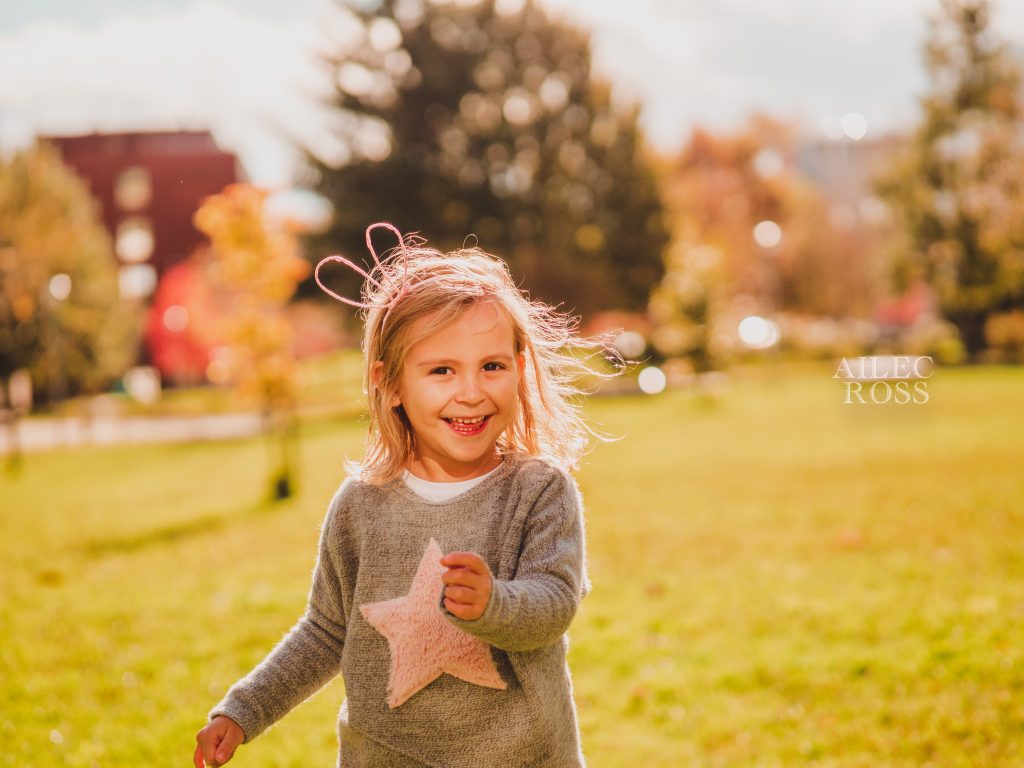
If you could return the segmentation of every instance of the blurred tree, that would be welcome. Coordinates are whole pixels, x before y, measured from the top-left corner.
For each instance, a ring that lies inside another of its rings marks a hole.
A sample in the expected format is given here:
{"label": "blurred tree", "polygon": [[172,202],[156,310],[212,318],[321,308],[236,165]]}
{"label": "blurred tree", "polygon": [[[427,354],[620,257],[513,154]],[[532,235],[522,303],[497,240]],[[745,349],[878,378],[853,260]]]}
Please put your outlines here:
{"label": "blurred tree", "polygon": [[[420,231],[439,249],[459,247],[472,232],[486,250],[502,255],[533,296],[584,314],[602,308],[641,309],[662,272],[661,252],[667,240],[654,176],[646,157],[637,123],[638,109],[613,106],[609,86],[592,76],[588,35],[562,22],[555,23],[531,0],[446,3],[415,0],[382,0],[339,9],[341,28],[336,48],[327,59],[335,89],[341,157],[329,163],[309,152],[310,183],[334,204],[335,215],[328,231],[311,242],[314,256],[340,250],[351,256],[365,253],[364,230],[372,221],[389,220],[405,231]],[[330,279],[354,297],[360,284],[350,271],[340,271]]]}
{"label": "blurred tree", "polygon": [[794,126],[757,114],[736,133],[715,135],[698,127],[678,157],[666,160],[661,167],[663,197],[672,222],[672,241],[666,253],[666,274],[651,296],[650,311],[657,328],[653,341],[663,355],[689,355],[698,370],[713,366],[716,321],[731,324],[746,314],[782,311],[836,317],[869,315],[880,288],[871,258],[863,244],[834,229],[822,193],[796,168],[797,141]]}
{"label": "blurred tree", "polygon": [[1020,68],[1005,45],[990,30],[990,6],[983,0],[943,0],[940,12],[931,17],[925,57],[931,88],[921,101],[923,117],[904,154],[893,163],[892,170],[878,181],[878,192],[891,205],[902,233],[893,277],[900,288],[922,277],[934,288],[941,313],[957,326],[968,353],[975,356],[985,345],[985,324],[989,314],[1024,305],[1024,134],[1021,129]]}
{"label": "blurred tree", "polygon": [[696,371],[705,371],[715,367],[711,351],[712,309],[720,299],[722,254],[716,247],[705,242],[698,224],[690,217],[681,216],[674,224],[674,234],[665,255],[666,275],[651,293],[649,311],[655,325],[651,337],[656,351],[667,357],[685,356],[690,358]]}
{"label": "blurred tree", "polygon": [[1009,312],[995,313],[987,318],[985,332],[989,353],[988,358],[994,361],[1015,364],[1024,364],[1024,310],[1017,309]]}
{"label": "blurred tree", "polygon": [[290,346],[291,329],[284,310],[298,283],[308,273],[308,265],[299,256],[295,238],[283,228],[275,227],[265,214],[266,192],[245,184],[232,184],[216,195],[207,198],[195,215],[195,225],[209,237],[211,243],[206,262],[212,286],[223,304],[222,327],[211,330],[210,337],[224,339],[227,353],[218,363],[225,368],[226,378],[236,382],[242,395],[257,402],[264,416],[268,435],[279,450],[278,467],[272,471],[272,495],[276,500],[291,496],[293,487],[292,452],[294,445],[298,370]]}
{"label": "blurred tree", "polygon": [[0,385],[6,392],[11,374],[22,368],[29,370],[36,398],[52,402],[70,394],[97,392],[119,377],[134,362],[141,321],[140,307],[119,298],[117,266],[109,236],[101,223],[98,207],[84,182],[62,163],[56,150],[44,144],[38,144],[0,160]]}

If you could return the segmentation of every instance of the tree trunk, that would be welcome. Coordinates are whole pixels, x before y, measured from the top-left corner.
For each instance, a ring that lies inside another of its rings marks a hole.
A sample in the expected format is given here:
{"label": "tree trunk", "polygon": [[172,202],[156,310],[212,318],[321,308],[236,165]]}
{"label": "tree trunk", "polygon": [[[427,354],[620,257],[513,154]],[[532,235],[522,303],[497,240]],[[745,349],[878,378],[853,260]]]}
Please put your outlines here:
{"label": "tree trunk", "polygon": [[5,464],[6,472],[13,473],[21,467],[23,460],[18,423],[18,411],[10,401],[10,377],[4,377],[0,382],[0,425],[5,433],[8,449]]}
{"label": "tree trunk", "polygon": [[980,354],[987,346],[985,335],[985,324],[987,317],[987,313],[974,311],[970,312],[949,313],[948,318],[958,329],[961,341],[964,345],[969,359],[973,362],[977,362]]}
{"label": "tree trunk", "polygon": [[267,437],[268,456],[271,467],[270,497],[272,501],[281,501],[292,497],[294,493],[293,451],[296,438],[297,421],[292,411],[275,411],[268,409],[264,411],[265,433]]}

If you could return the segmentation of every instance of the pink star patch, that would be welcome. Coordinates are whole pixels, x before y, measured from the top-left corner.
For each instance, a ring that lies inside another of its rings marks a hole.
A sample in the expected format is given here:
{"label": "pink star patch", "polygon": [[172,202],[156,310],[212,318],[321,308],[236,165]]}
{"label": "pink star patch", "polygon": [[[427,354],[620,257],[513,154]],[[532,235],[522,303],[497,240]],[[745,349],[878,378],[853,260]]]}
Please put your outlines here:
{"label": "pink star patch", "polygon": [[396,708],[445,672],[468,682],[497,689],[506,689],[507,685],[498,672],[488,644],[453,625],[444,616],[439,602],[444,586],[442,579],[445,569],[439,562],[444,554],[436,541],[431,538],[418,567],[408,594],[381,602],[363,604],[359,607],[364,619],[388,640],[391,658],[388,691],[389,708]]}

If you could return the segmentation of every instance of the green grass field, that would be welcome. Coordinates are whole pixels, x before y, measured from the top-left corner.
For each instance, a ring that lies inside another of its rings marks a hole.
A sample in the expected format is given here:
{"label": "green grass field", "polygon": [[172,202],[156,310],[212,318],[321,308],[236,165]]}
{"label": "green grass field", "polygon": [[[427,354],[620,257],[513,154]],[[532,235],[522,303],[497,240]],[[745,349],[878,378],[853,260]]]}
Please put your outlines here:
{"label": "green grass field", "polygon": [[[572,625],[570,658],[588,763],[592,768],[702,766],[1024,766],[1024,369],[941,369],[931,378],[926,405],[842,406],[842,386],[824,366],[783,378],[755,369],[714,395],[675,390],[660,396],[594,399],[588,414],[622,441],[596,445],[578,474],[587,507],[590,572],[594,587]],[[347,454],[358,457],[364,423],[355,417],[304,424],[299,497],[279,506],[264,505],[266,452],[259,440],[30,454],[20,475],[0,477],[0,556],[3,560],[0,624],[0,766],[190,766],[195,734],[212,704],[274,645],[303,611],[320,523]],[[345,691],[340,677],[252,744],[241,747],[231,765],[270,768],[335,765],[335,716]]]}

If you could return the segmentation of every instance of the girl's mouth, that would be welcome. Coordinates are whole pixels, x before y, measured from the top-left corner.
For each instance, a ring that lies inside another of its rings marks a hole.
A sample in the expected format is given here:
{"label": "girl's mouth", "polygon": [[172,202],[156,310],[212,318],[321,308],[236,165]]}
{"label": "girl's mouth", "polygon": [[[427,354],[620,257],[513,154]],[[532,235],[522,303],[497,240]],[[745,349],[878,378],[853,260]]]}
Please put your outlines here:
{"label": "girl's mouth", "polygon": [[491,415],[488,415],[481,418],[470,420],[457,420],[449,418],[444,419],[451,429],[456,433],[462,436],[473,436],[482,433],[486,427]]}

